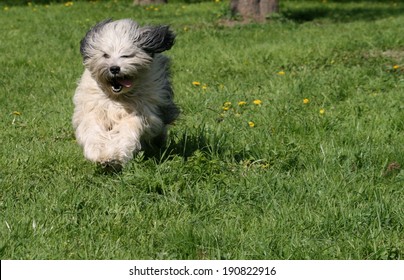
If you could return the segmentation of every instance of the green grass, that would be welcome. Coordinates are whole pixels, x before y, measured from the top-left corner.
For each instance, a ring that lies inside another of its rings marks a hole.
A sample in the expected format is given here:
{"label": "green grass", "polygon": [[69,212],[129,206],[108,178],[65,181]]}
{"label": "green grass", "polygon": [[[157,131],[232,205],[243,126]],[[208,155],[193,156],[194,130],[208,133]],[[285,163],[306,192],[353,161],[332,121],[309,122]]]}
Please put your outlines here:
{"label": "green grass", "polygon": [[[159,6],[157,11],[132,6],[129,1],[76,2],[70,7],[55,3],[48,5],[0,5],[0,66],[0,259],[404,259],[404,41],[402,30],[404,4],[400,1],[345,3],[322,3],[318,1],[281,1],[282,12],[265,24],[234,25],[229,21],[226,3],[174,4]],[[76,83],[83,70],[78,43],[89,27],[98,21],[108,17],[117,18],[131,17],[143,24],[169,23],[177,34],[176,45],[167,53],[173,60],[172,73],[176,99],[182,110],[181,119],[171,128],[168,146],[161,156],[148,158],[140,154],[119,174],[106,174],[85,159],[75,140],[71,124],[72,98]],[[224,102],[232,102],[228,111],[223,110]],[[262,100],[262,105],[252,104],[255,99]]]}

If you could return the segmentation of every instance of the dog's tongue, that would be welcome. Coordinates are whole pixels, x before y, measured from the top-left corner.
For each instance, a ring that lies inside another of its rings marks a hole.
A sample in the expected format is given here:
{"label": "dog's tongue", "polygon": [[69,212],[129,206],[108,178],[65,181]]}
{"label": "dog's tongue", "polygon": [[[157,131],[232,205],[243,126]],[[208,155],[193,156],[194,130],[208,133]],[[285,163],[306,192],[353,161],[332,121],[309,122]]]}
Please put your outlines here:
{"label": "dog's tongue", "polygon": [[117,79],[118,83],[124,87],[128,88],[132,86],[132,84],[133,84],[131,80],[127,79],[118,79],[118,81]]}

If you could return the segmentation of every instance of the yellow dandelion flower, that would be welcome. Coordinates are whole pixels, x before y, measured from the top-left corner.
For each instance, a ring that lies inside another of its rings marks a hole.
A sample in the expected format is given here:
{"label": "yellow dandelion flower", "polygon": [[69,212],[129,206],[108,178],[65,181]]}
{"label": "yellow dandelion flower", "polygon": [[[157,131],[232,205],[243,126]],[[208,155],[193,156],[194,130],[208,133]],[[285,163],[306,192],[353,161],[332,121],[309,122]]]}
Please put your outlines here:
{"label": "yellow dandelion flower", "polygon": [[22,114],[18,111],[13,111],[12,114],[18,116]]}
{"label": "yellow dandelion flower", "polygon": [[5,11],[8,11],[9,9],[10,8],[6,6],[2,9]]}
{"label": "yellow dandelion flower", "polygon": [[159,11],[159,8],[155,7],[154,10],[155,11]]}
{"label": "yellow dandelion flower", "polygon": [[303,101],[304,104],[308,104],[310,101],[308,98],[304,98]]}
{"label": "yellow dandelion flower", "polygon": [[240,101],[239,103],[238,101],[238,106],[244,106],[248,103],[244,101]]}
{"label": "yellow dandelion flower", "polygon": [[230,103],[232,102],[227,101],[223,103],[223,108],[222,106],[223,111],[228,111],[230,108],[232,104]]}
{"label": "yellow dandelion flower", "polygon": [[399,69],[401,67],[398,65],[394,65],[393,68],[395,70]]}
{"label": "yellow dandelion flower", "polygon": [[71,1],[69,1],[65,3],[64,4],[65,7],[69,7],[73,5],[73,2]]}
{"label": "yellow dandelion flower", "polygon": [[200,86],[201,84],[201,83],[197,81],[193,81],[192,84],[195,86]]}
{"label": "yellow dandelion flower", "polygon": [[249,121],[248,123],[249,127],[253,128],[254,126],[255,128],[255,123],[253,121]]}
{"label": "yellow dandelion flower", "polygon": [[203,84],[201,88],[204,90],[208,89],[207,88],[207,85],[205,83],[204,86]]}
{"label": "yellow dandelion flower", "polygon": [[321,108],[319,111],[319,112],[321,115],[325,114],[325,109]]}
{"label": "yellow dandelion flower", "polygon": [[189,27],[186,26],[183,28],[184,32],[185,32],[189,31]]}
{"label": "yellow dandelion flower", "polygon": [[261,105],[262,103],[262,101],[258,99],[255,99],[253,102],[253,104],[257,105]]}
{"label": "yellow dandelion flower", "polygon": [[279,70],[278,75],[284,75],[287,74],[283,71],[280,71]]}

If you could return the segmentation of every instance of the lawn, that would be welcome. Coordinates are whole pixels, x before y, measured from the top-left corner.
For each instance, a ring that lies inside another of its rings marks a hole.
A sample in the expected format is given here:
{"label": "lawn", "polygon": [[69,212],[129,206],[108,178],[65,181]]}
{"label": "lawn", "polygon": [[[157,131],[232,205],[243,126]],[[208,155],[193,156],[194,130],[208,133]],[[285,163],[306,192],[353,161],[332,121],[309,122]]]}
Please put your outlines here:
{"label": "lawn", "polygon": [[[134,7],[131,0],[13,5],[11,1],[0,3],[0,115],[0,259],[404,259],[404,3],[400,1],[360,1],[356,3],[338,3],[331,1],[280,1],[282,12],[263,24],[240,24],[231,19],[225,2],[173,3],[163,6]],[[182,117],[171,127],[167,147],[151,158],[140,153],[118,174],[106,174],[97,166],[85,160],[75,140],[71,123],[73,108],[72,99],[77,81],[83,70],[78,43],[91,25],[110,16],[115,19],[130,17],[143,24],[170,24],[177,35],[176,45],[166,54],[172,58],[172,80]]]}

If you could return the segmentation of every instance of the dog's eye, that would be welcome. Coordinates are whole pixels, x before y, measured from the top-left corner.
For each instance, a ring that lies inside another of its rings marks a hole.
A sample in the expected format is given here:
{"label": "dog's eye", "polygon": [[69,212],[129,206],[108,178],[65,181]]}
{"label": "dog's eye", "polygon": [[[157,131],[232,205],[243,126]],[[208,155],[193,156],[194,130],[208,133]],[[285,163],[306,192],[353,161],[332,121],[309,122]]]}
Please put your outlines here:
{"label": "dog's eye", "polygon": [[109,57],[110,59],[110,55],[109,55],[105,53],[104,53],[103,57],[108,59]]}
{"label": "dog's eye", "polygon": [[131,55],[122,55],[121,58],[130,58],[134,56]]}

